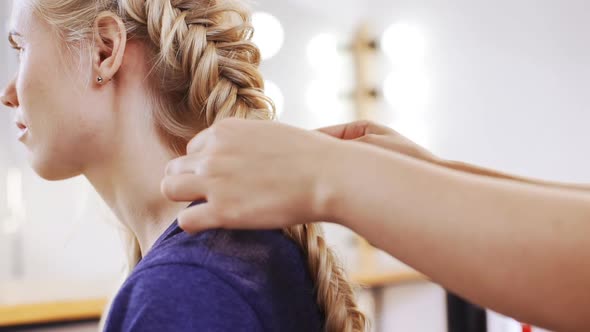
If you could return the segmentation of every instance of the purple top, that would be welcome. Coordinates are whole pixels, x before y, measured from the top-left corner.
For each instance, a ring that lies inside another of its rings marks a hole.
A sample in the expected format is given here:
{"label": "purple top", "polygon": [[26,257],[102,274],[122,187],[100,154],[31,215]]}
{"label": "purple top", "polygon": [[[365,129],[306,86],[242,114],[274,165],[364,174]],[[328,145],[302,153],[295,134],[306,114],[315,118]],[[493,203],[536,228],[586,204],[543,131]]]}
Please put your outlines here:
{"label": "purple top", "polygon": [[151,250],[137,266],[116,295],[108,316],[105,327],[105,331],[233,331],[251,331],[310,332],[323,330],[324,317],[318,308],[314,287],[309,274],[305,257],[300,248],[280,231],[244,231],[216,230],[204,232],[194,236],[183,232],[175,221],[158,239]]}

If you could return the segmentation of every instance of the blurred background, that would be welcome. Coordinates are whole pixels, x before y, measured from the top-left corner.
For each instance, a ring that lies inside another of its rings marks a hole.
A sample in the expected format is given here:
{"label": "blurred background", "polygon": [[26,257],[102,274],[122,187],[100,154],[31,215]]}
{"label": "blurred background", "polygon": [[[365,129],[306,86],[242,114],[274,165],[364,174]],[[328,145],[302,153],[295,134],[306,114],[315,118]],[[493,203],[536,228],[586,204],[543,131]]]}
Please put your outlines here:
{"label": "blurred background", "polygon": [[[590,111],[590,47],[588,40],[590,3],[582,0],[498,0],[493,2],[480,0],[322,0],[258,0],[254,5],[255,40],[262,49],[267,92],[277,103],[280,121],[308,129],[365,118],[388,124],[443,158],[463,161],[523,175],[567,182],[590,182],[590,159],[583,154],[585,142],[590,142]],[[27,317],[17,320],[14,308],[26,308],[30,314],[43,303],[81,303],[87,311],[77,313],[79,319],[90,319],[120,273],[124,257],[114,218],[84,179],[50,183],[41,180],[28,167],[9,112],[0,112],[0,303],[0,329],[3,320],[24,325],[52,321],[50,317]],[[444,289],[427,281],[397,261],[369,248],[352,233],[340,227],[327,225],[328,236],[354,277],[366,287],[359,293],[372,318],[374,331],[465,331],[449,327],[449,301]],[[464,304],[465,319],[476,317],[479,331],[520,331],[520,325],[510,319],[484,310]],[[16,71],[16,56],[4,41],[0,46],[0,83],[3,88]],[[0,1],[0,20],[5,34],[11,1]],[[58,321],[75,320],[64,313]],[[67,329],[59,324],[54,330]]]}

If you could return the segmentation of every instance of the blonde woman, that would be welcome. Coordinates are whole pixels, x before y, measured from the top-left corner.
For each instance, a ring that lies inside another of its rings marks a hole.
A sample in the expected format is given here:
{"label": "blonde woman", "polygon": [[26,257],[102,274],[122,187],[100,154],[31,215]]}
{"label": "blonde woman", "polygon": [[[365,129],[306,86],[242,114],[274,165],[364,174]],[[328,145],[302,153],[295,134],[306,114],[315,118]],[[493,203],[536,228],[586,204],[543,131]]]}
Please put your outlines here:
{"label": "blonde woman", "polygon": [[[351,287],[315,225],[296,226],[274,231],[242,231],[214,230],[191,236],[181,231],[174,218],[187,206],[187,202],[171,202],[161,194],[160,181],[169,160],[184,155],[189,139],[218,120],[230,117],[267,120],[272,118],[272,103],[263,93],[263,81],[258,69],[260,51],[250,42],[251,32],[248,12],[235,2],[216,0],[15,0],[9,40],[19,57],[18,73],[1,94],[1,102],[14,110],[21,141],[28,150],[32,167],[44,179],[59,180],[84,175],[133,235],[129,253],[132,272],[112,302],[105,325],[106,331],[365,331],[365,318],[357,308]],[[202,171],[210,173],[225,166],[221,162]],[[215,201],[208,201],[208,205],[216,209],[226,209]],[[255,192],[235,199],[248,201]],[[267,165],[258,172],[265,172],[273,165]]]}

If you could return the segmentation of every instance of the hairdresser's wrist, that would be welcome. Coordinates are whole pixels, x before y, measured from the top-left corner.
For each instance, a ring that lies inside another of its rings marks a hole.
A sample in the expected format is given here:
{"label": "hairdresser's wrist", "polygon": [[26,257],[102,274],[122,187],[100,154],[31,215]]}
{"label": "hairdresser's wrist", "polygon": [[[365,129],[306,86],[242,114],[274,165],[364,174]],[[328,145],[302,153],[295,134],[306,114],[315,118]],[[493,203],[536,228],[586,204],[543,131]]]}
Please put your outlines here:
{"label": "hairdresser's wrist", "polygon": [[333,141],[330,146],[325,149],[326,153],[317,162],[318,170],[317,168],[312,212],[315,219],[328,222],[337,223],[349,227],[351,221],[346,218],[346,212],[341,208],[350,204],[350,199],[355,195],[349,191],[351,187],[350,179],[363,174],[362,165],[357,157],[359,144],[345,141]]}

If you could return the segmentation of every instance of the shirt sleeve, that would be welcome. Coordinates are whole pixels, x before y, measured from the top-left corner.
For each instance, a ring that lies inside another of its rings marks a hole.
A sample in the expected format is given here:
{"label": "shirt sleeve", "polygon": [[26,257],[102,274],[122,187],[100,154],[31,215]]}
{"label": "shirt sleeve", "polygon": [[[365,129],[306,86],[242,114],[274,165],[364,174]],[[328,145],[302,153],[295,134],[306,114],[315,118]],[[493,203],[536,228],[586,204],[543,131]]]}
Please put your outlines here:
{"label": "shirt sleeve", "polygon": [[189,265],[174,264],[151,267],[133,276],[133,279],[128,280],[119,292],[112,305],[105,326],[105,331],[140,331],[144,332],[189,331],[262,331],[263,329],[255,312],[250,305],[237,290],[214,274],[201,267]]}

